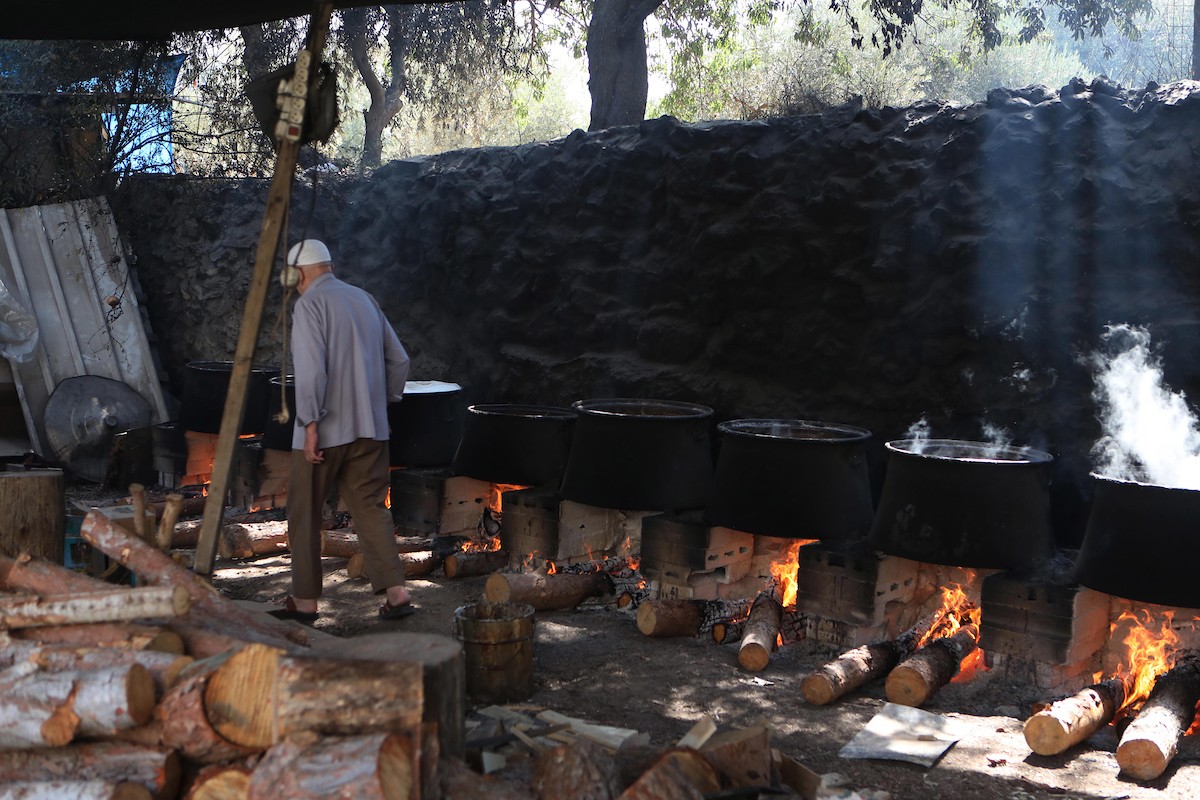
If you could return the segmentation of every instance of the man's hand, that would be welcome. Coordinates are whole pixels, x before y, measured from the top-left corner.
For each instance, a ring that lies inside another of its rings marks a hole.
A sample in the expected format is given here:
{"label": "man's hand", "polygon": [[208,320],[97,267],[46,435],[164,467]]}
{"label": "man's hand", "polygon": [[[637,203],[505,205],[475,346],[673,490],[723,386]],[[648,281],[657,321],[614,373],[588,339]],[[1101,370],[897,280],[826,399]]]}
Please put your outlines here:
{"label": "man's hand", "polygon": [[305,442],[304,451],[306,460],[313,464],[319,464],[323,462],[323,451],[319,449],[318,423],[314,421],[309,423],[305,428]]}

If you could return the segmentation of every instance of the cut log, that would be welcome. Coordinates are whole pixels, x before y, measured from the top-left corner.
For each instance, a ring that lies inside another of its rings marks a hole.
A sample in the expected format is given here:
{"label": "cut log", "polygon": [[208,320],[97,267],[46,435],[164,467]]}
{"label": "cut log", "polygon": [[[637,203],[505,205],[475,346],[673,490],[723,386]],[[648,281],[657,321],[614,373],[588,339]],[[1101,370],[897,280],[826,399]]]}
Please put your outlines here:
{"label": "cut log", "polygon": [[175,528],[183,506],[184,496],[175,492],[167,496],[159,522],[156,543],[162,550],[171,549]]}
{"label": "cut log", "polygon": [[0,527],[0,551],[12,557],[24,551],[60,564],[64,561],[66,519],[64,514],[65,488],[63,471],[58,469],[38,469],[34,470],[16,470],[0,472],[0,508],[4,509],[5,517],[4,525]]}
{"label": "cut log", "polygon": [[221,558],[229,560],[247,560],[266,555],[275,555],[289,552],[288,525],[287,521],[266,521],[264,522],[246,522],[224,525],[221,530],[221,535],[218,545],[218,552]]}
{"label": "cut log", "polygon": [[360,552],[360,546],[356,532],[349,530],[322,530],[321,535],[321,555],[326,557],[349,558]]}
{"label": "cut log", "polygon": [[183,669],[193,662],[193,657],[153,651],[97,647],[82,647],[45,646],[37,648],[31,655],[32,660],[45,670],[55,671],[90,670],[137,664],[146,670],[153,680],[156,691],[160,695],[172,686]]}
{"label": "cut log", "polygon": [[94,623],[20,629],[8,632],[13,638],[38,642],[44,645],[61,645],[66,646],[116,648],[151,651],[176,654],[184,654],[184,642],[178,633],[158,627],[133,623]]}
{"label": "cut log", "polygon": [[156,705],[156,690],[154,681],[148,670],[138,663],[103,668],[57,673],[44,673],[32,679],[42,686],[51,677],[73,680],[75,685],[72,709],[79,718],[78,737],[105,737],[141,725],[150,720]]}
{"label": "cut log", "polygon": [[142,787],[154,798],[173,798],[177,796],[181,774],[179,757],[175,752],[166,749],[131,745],[121,742],[104,741],[71,745],[52,749],[35,749],[0,753],[0,785],[25,781],[51,781],[68,775],[77,780],[113,782],[129,782]]}
{"label": "cut log", "polygon": [[262,748],[246,747],[229,740],[215,729],[209,719],[205,706],[205,692],[209,680],[219,667],[235,654],[231,652],[195,662],[183,671],[175,685],[164,695],[156,710],[156,716],[161,729],[161,739],[164,746],[176,749],[189,760],[202,764],[225,762],[247,757],[257,752]]}
{"label": "cut log", "polygon": [[701,753],[723,778],[723,783],[731,787],[771,786],[772,782],[771,761],[770,727],[764,720],[752,726],[716,734],[701,748]]}
{"label": "cut log", "polygon": [[450,579],[488,575],[508,566],[510,556],[504,550],[489,551],[459,552],[447,556],[443,566],[446,577]]}
{"label": "cut log", "polygon": [[244,800],[248,797],[251,768],[242,765],[213,764],[200,770],[183,800]]}
{"label": "cut log", "polygon": [[814,705],[824,705],[874,680],[884,677],[902,661],[911,656],[923,639],[942,616],[940,612],[923,617],[918,623],[895,639],[863,645],[841,654],[835,659],[823,665],[803,679],[801,689],[807,702]]}
{"label": "cut log", "polygon": [[35,684],[27,684],[23,679],[12,683],[6,683],[0,693],[0,750],[16,750],[41,747],[59,747],[72,741],[79,727],[80,719],[72,707],[74,688],[73,682],[40,681]]}
{"label": "cut log", "polygon": [[[260,620],[254,614],[239,607],[195,574],[173,561],[168,554],[125,533],[101,514],[91,511],[85,518],[82,527],[82,535],[85,540],[138,575],[144,582],[153,585],[182,586],[191,598],[194,619],[207,619],[244,632],[251,632],[261,641],[287,647],[287,640]],[[302,644],[307,642],[307,635],[296,625],[298,637],[292,640]]]}
{"label": "cut log", "polygon": [[226,740],[252,750],[262,750],[274,743],[273,730],[277,676],[285,651],[260,644],[252,644],[225,656],[218,656],[204,689],[202,707],[213,730]]}
{"label": "cut log", "polygon": [[[422,578],[432,574],[443,562],[443,558],[436,556],[432,551],[400,552],[400,558],[404,567],[406,579]],[[346,568],[349,578],[357,580],[366,578],[365,561],[362,552],[357,552],[349,558]]]}
{"label": "cut log", "polygon": [[1122,773],[1140,781],[1154,780],[1163,773],[1177,752],[1180,738],[1193,722],[1200,699],[1200,661],[1191,658],[1177,662],[1173,668],[1158,678],[1145,703],[1123,734],[1116,752],[1116,759]]}
{"label": "cut log", "polygon": [[180,640],[181,651],[197,659],[202,659],[239,650],[253,643],[245,639],[180,621],[168,622],[170,632]]}
{"label": "cut log", "polygon": [[638,607],[636,618],[639,631],[646,636],[655,637],[673,637],[694,636],[699,632],[704,619],[706,601],[689,599],[658,599],[643,601]]}
{"label": "cut log", "polygon": [[738,660],[741,667],[747,671],[756,672],[765,669],[775,648],[782,619],[783,609],[777,595],[772,591],[763,591],[756,598],[744,626],[739,651]]}
{"label": "cut log", "polygon": [[412,739],[404,734],[376,734],[341,737],[301,737],[290,739],[271,748],[255,768],[249,783],[248,800],[325,800],[339,797],[360,800],[405,800],[416,795],[419,777],[416,773],[417,753]]}
{"label": "cut log", "polygon": [[885,689],[888,700],[893,703],[914,707],[920,707],[957,674],[964,658],[977,649],[978,626],[971,622],[961,628],[951,636],[935,640],[918,650],[902,662],[890,672],[885,682]]}
{"label": "cut log", "polygon": [[22,783],[0,786],[0,800],[151,800],[152,795],[142,787],[134,783],[99,781],[58,780],[35,783]]}
{"label": "cut log", "polygon": [[[489,800],[534,800],[533,792],[525,786],[490,775],[481,774],[473,770],[458,758],[446,758],[439,763],[441,800],[478,800],[483,797]],[[566,791],[561,788],[558,797],[563,797]]]}
{"label": "cut log", "polygon": [[0,597],[0,628],[10,629],[88,623],[100,623],[130,621],[139,619],[176,617],[187,612],[191,600],[185,588],[166,586],[117,589],[79,594],[62,594],[35,598],[13,595]]}
{"label": "cut log", "polygon": [[548,575],[537,573],[494,573],[485,582],[485,596],[488,602],[529,604],[537,611],[573,609],[586,598],[612,594],[612,584],[605,573],[570,574],[559,573]]}
{"label": "cut log", "polygon": [[1111,721],[1124,702],[1130,683],[1125,677],[1118,677],[1089,686],[1068,698],[1057,701],[1033,715],[1024,724],[1024,735],[1026,742],[1035,753],[1045,756],[1056,755],[1085,740]]}
{"label": "cut log", "polygon": [[461,757],[464,751],[465,731],[465,665],[462,645],[451,637],[434,634],[401,632],[369,635],[328,641],[324,654],[341,658],[388,661],[418,661],[423,667],[423,721],[436,726],[440,752],[446,756]]}
{"label": "cut log", "polygon": [[622,789],[617,763],[607,750],[599,745],[586,741],[580,741],[569,744],[563,744],[548,750],[537,757],[533,765],[532,788],[539,800],[555,800],[563,796],[563,787],[571,787],[571,797],[577,800],[609,800],[618,796]]}
{"label": "cut log", "polygon": [[59,562],[52,562],[44,558],[33,556],[27,552],[22,552],[15,559],[0,555],[0,589],[8,591],[22,591],[36,595],[51,595],[78,592],[82,593],[113,589],[112,584],[66,568]]}
{"label": "cut log", "polygon": [[720,788],[720,782],[716,771],[697,751],[681,749],[666,752],[644,773],[619,796],[619,800],[703,800],[705,795],[717,792]]}

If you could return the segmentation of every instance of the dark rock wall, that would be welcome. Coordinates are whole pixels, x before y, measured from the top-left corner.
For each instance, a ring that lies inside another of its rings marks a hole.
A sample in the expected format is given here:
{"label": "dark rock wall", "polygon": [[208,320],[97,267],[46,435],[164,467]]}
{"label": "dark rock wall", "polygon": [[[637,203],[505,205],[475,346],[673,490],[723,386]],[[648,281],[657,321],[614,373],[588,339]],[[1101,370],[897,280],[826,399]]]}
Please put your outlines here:
{"label": "dark rock wall", "polygon": [[[1080,360],[1097,347],[1106,323],[1147,325],[1162,351],[1167,383],[1194,398],[1200,394],[1200,161],[1200,98],[1188,83],[1128,92],[1101,81],[994,93],[984,105],[872,110],[846,106],[822,115],[747,123],[681,124],[669,118],[527,146],[471,150],[390,163],[367,179],[321,183],[297,182],[288,242],[307,234],[329,242],[341,276],[374,292],[414,356],[414,378],[459,381],[466,401],[555,403],[614,396],[687,400],[711,405],[719,417],[807,418],[863,426],[875,432],[871,474],[878,490],[886,460],[883,446],[924,416],[934,437],[982,439],[984,423],[1008,430],[1013,443],[1045,449],[1056,456],[1053,499],[1060,543],[1077,544],[1086,518],[1091,444],[1099,437],[1089,368]],[[128,182],[114,205],[134,253],[169,371],[177,381],[187,359],[232,357],[267,186],[157,178]],[[279,358],[271,338],[278,305],[277,286],[263,329],[263,360]]]}

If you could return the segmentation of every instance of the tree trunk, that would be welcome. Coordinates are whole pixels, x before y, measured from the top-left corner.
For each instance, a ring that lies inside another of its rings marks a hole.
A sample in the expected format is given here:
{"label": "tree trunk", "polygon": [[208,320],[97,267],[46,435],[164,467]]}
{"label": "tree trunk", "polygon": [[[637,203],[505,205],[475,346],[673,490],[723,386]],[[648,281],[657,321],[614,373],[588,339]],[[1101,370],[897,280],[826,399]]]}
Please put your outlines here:
{"label": "tree trunk", "polygon": [[14,595],[0,597],[0,628],[8,629],[89,623],[126,622],[140,619],[176,617],[185,614],[191,602],[188,594],[183,588],[166,586],[121,589],[75,594],[59,594],[43,598]]}
{"label": "tree trunk", "polygon": [[1060,754],[1076,744],[1083,741],[1112,720],[1116,712],[1124,702],[1129,684],[1126,679],[1114,678],[1085,688],[1071,697],[1056,702],[1030,717],[1024,725],[1024,736],[1028,745],[1037,754],[1047,756]]}
{"label": "tree trunk", "polygon": [[368,17],[371,12],[363,8],[343,9],[343,32],[351,59],[364,83],[371,99],[369,107],[363,111],[364,125],[364,139],[360,167],[372,169],[382,162],[382,135],[387,126],[402,108],[402,100],[407,88],[405,56],[407,51],[401,13],[389,11],[387,35],[389,47],[388,71],[391,77],[386,85],[376,72],[369,51]]}
{"label": "tree trunk", "polygon": [[[130,782],[143,787],[155,797],[168,798],[177,796],[181,772],[179,758],[175,752],[167,749],[136,746],[120,742],[104,741],[47,749],[34,749],[0,753],[0,785],[21,782],[50,781],[69,775],[77,781]],[[56,797],[76,797],[72,793]]]}
{"label": "tree trunk", "polygon": [[1193,722],[1197,705],[1200,701],[1200,662],[1189,660],[1179,662],[1169,671],[1158,678],[1146,702],[1122,736],[1116,752],[1116,759],[1122,773],[1140,781],[1153,780],[1162,774],[1178,750],[1179,739]]}
{"label": "tree trunk", "polygon": [[253,771],[249,783],[248,800],[325,800],[332,797],[355,798],[359,800],[385,800],[414,797],[418,779],[416,772],[416,747],[411,739],[403,735],[378,733],[369,735],[341,737],[296,737],[271,748]]}
{"label": "tree trunk", "polygon": [[64,559],[66,522],[64,512],[65,494],[63,471],[56,469],[40,469],[24,471],[0,471],[0,507],[5,510],[4,526],[0,526],[0,551],[14,557],[22,551],[62,564]]}
{"label": "tree trunk", "polygon": [[591,108],[589,130],[593,131],[617,125],[635,124],[644,120],[648,95],[648,77],[647,46],[644,28],[645,19],[662,4],[662,0],[596,0],[588,29],[586,48],[588,61]]}

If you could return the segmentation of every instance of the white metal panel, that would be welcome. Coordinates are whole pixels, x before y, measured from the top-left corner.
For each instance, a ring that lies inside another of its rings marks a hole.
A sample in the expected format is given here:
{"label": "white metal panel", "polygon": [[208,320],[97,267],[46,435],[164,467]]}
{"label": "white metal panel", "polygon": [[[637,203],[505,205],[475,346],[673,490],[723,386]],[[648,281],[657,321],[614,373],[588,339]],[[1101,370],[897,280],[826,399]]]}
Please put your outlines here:
{"label": "white metal panel", "polygon": [[38,320],[39,342],[36,357],[25,364],[11,363],[32,445],[43,456],[50,455],[45,434],[43,416],[47,400],[60,381],[81,375],[95,375],[125,382],[150,404],[154,424],[166,420],[165,404],[115,224],[106,201],[102,198],[71,203],[0,211],[0,276]]}

